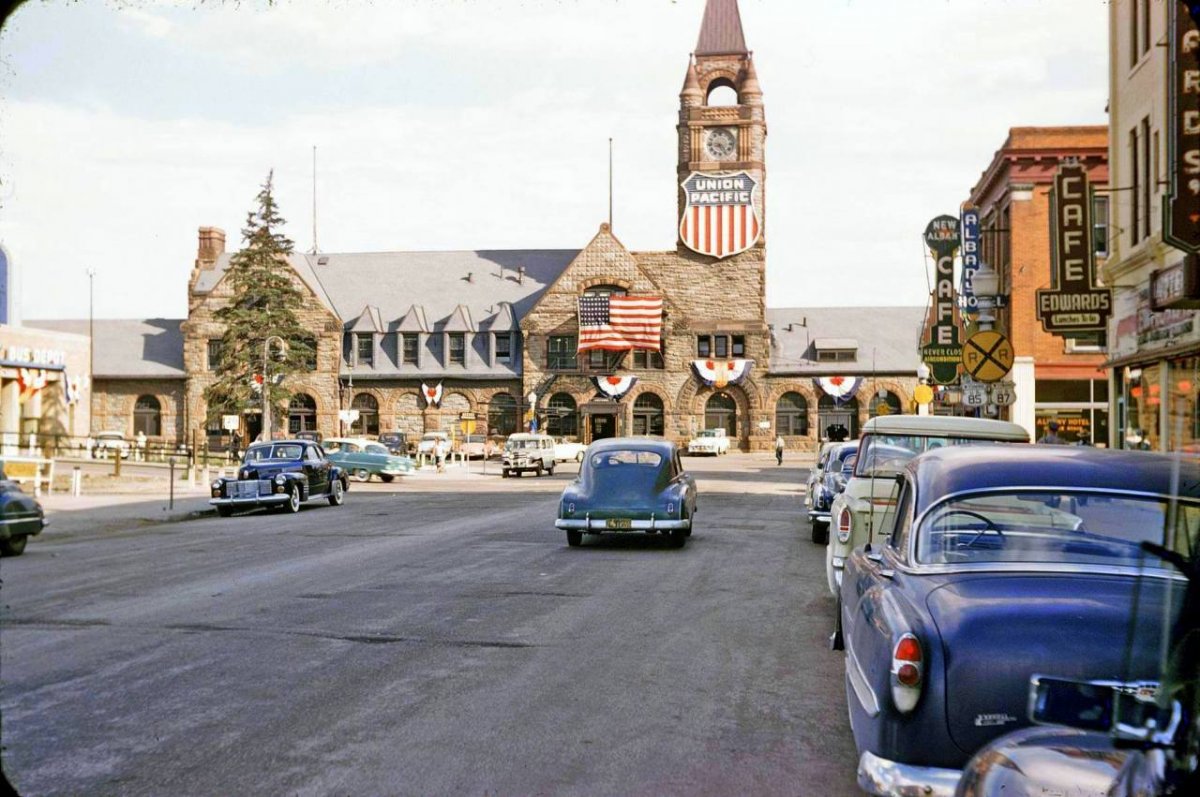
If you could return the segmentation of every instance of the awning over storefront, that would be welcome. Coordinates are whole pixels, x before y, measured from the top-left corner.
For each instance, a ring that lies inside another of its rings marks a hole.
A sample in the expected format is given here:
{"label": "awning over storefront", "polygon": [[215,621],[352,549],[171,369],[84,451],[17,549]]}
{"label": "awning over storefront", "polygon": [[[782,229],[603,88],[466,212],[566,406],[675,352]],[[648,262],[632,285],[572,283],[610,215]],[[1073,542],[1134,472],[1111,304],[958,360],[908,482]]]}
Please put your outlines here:
{"label": "awning over storefront", "polygon": [[1111,369],[1129,366],[1142,365],[1189,356],[1194,356],[1200,354],[1200,341],[1183,346],[1163,348],[1147,351],[1142,351],[1109,360],[1102,364],[1103,368]]}

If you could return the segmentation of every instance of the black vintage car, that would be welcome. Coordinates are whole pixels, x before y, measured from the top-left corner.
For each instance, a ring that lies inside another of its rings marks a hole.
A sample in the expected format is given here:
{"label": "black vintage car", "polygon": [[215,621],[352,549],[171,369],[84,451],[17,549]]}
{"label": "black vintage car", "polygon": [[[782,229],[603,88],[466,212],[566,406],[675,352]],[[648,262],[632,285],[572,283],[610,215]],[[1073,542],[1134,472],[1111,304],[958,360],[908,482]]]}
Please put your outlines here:
{"label": "black vintage car", "polygon": [[42,507],[34,498],[24,493],[15,481],[10,481],[0,466],[0,556],[17,556],[23,553],[29,536],[38,535],[46,524]]}
{"label": "black vintage car", "polygon": [[342,506],[348,485],[347,474],[338,466],[329,461],[320,446],[304,439],[255,443],[247,449],[236,478],[220,478],[211,483],[211,502],[221,516],[228,516],[236,510],[264,506],[283,509],[292,513],[298,512],[302,503],[307,500],[325,498],[333,506]]}

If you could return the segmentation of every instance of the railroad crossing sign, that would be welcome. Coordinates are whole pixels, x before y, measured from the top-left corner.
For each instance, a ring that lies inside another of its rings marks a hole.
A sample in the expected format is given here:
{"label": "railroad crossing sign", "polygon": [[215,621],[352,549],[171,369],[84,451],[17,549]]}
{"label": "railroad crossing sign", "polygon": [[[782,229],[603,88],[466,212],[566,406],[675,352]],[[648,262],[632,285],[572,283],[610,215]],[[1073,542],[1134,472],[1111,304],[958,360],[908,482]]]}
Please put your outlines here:
{"label": "railroad crossing sign", "polygon": [[962,346],[962,363],[969,374],[979,382],[996,382],[1008,374],[1013,364],[1014,356],[1010,341],[1001,333],[991,330],[983,330],[972,334]]}

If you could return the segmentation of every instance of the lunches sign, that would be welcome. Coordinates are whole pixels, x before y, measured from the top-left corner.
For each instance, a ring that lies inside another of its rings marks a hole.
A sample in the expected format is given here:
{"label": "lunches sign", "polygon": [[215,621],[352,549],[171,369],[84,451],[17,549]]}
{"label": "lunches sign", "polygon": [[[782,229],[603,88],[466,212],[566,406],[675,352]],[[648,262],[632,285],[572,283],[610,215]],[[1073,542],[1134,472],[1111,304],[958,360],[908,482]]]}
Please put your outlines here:
{"label": "lunches sign", "polygon": [[761,222],[754,204],[754,195],[758,188],[758,182],[746,171],[705,173],[693,172],[681,185],[686,200],[679,228],[680,239],[685,246],[699,254],[721,259],[747,250],[758,242],[761,231]]}
{"label": "lunches sign", "polygon": [[1092,238],[1092,197],[1085,168],[1078,164],[1063,164],[1054,178],[1052,219],[1054,248],[1053,280],[1051,289],[1037,289],[1037,316],[1046,332],[1068,338],[1075,332],[1105,330],[1112,308],[1111,289],[1096,287],[1094,253]]}

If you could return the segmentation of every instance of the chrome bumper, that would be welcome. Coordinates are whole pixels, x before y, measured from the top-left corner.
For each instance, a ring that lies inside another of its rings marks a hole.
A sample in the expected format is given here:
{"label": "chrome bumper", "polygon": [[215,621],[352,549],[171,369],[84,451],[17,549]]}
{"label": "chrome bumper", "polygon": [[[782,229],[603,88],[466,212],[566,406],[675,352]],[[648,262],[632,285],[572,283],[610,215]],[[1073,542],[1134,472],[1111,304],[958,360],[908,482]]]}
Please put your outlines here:
{"label": "chrome bumper", "polygon": [[869,794],[885,797],[953,797],[962,774],[960,770],[902,764],[878,757],[865,750],[860,757],[857,779],[858,786]]}
{"label": "chrome bumper", "polygon": [[809,510],[807,514],[810,522],[819,522],[828,525],[831,521],[831,513],[827,510]]}
{"label": "chrome bumper", "polygon": [[285,503],[289,500],[289,496],[286,492],[282,494],[272,494],[254,497],[224,498],[214,498],[210,499],[210,504],[215,506],[218,505],[247,506],[280,503]]}
{"label": "chrome bumper", "polygon": [[692,526],[690,519],[680,520],[631,520],[629,526],[624,528],[608,528],[605,519],[557,519],[554,526],[559,529],[603,532],[643,531],[650,530],[673,530],[688,529]]}

